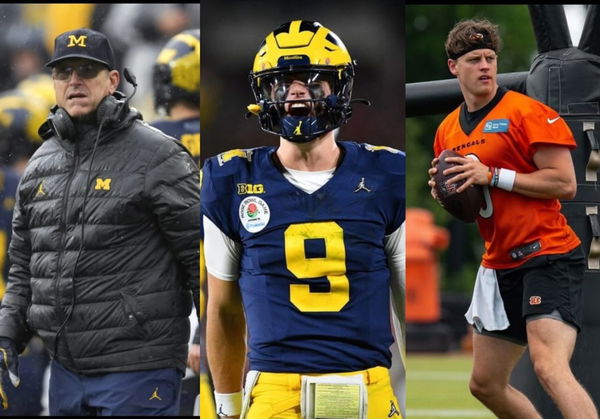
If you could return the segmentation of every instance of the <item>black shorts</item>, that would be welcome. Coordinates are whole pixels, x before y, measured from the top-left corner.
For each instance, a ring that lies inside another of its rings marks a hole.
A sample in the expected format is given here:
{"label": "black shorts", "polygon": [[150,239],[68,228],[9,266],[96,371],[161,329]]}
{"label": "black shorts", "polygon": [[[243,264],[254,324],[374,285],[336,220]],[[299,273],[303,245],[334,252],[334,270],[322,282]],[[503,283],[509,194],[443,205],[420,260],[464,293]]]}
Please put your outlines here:
{"label": "black shorts", "polygon": [[526,322],[527,316],[550,315],[557,310],[563,320],[580,331],[583,311],[582,306],[582,285],[585,268],[585,258],[580,245],[572,251],[566,254],[542,255],[532,258],[522,265],[512,269],[496,270],[499,288],[510,326],[504,330],[488,331],[484,329],[481,334],[502,338],[523,345],[527,345]]}

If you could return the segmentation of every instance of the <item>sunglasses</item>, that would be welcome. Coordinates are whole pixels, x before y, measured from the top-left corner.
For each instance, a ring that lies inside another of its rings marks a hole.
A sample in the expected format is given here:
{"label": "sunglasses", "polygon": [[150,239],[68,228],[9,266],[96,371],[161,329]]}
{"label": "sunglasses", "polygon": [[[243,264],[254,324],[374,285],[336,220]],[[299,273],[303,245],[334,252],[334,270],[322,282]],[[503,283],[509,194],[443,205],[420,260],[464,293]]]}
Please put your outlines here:
{"label": "sunglasses", "polygon": [[90,63],[85,63],[83,64],[79,64],[75,66],[58,66],[54,67],[52,71],[52,75],[53,79],[58,80],[65,81],[69,79],[74,71],[76,72],[79,78],[86,79],[92,79],[96,77],[100,71],[107,68],[101,65]]}

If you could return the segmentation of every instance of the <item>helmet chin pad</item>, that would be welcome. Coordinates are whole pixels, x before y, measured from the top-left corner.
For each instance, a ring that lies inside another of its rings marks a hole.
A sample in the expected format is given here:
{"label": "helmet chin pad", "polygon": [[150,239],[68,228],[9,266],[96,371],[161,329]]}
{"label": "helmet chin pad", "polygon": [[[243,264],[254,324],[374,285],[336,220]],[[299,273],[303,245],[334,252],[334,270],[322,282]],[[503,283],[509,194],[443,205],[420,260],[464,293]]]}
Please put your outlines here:
{"label": "helmet chin pad", "polygon": [[[263,130],[280,136],[294,142],[307,142],[339,127],[345,123],[351,112],[351,108],[345,98],[340,99],[337,95],[333,94],[319,100],[315,99],[280,101],[264,100],[260,102],[260,109],[257,113]],[[303,107],[302,112],[290,112],[291,105],[300,102],[311,102],[309,109]]]}
{"label": "helmet chin pad", "polygon": [[293,142],[299,143],[303,143],[311,141],[317,137],[327,132],[320,129],[319,125],[321,125],[318,117],[312,116],[294,116],[288,115],[281,118],[281,137]]}
{"label": "helmet chin pad", "polygon": [[[293,142],[301,143],[310,141],[338,127],[333,120],[331,111],[334,110],[337,102],[337,96],[333,94],[322,100],[312,100],[312,109],[308,115],[304,114],[296,114],[289,112],[280,117],[280,136]],[[289,101],[281,103],[277,103],[276,105],[280,112]]]}

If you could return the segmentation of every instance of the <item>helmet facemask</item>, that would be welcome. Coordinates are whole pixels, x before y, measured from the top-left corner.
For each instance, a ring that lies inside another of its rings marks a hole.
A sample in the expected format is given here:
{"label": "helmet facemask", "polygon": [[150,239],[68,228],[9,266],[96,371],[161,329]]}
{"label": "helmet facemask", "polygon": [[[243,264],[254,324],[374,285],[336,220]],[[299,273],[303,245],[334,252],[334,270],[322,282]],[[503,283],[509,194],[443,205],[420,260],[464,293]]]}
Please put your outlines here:
{"label": "helmet facemask", "polygon": [[308,142],[342,125],[351,114],[350,102],[353,80],[353,72],[351,66],[337,68],[321,69],[314,67],[304,70],[285,71],[279,70],[269,71],[259,75],[251,76],[251,82],[257,103],[262,107],[258,115],[263,129],[294,142]]}

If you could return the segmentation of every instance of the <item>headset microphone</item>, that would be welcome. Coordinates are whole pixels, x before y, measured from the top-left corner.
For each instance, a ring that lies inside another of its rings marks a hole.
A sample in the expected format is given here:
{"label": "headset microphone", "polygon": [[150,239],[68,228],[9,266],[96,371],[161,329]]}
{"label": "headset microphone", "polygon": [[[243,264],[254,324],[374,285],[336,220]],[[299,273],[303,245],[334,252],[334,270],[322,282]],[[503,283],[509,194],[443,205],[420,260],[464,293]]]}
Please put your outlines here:
{"label": "headset microphone", "polygon": [[[136,78],[130,71],[127,67],[124,67],[123,72],[124,77],[127,82],[133,86],[134,90],[132,94],[125,99],[125,104],[128,104],[131,99],[135,94],[137,90],[138,85],[136,81]],[[124,109],[127,106],[123,106]]]}
{"label": "headset microphone", "polygon": [[130,73],[129,69],[125,67],[124,70],[124,76],[127,82],[128,82],[135,88],[137,87],[136,78],[132,73]]}

